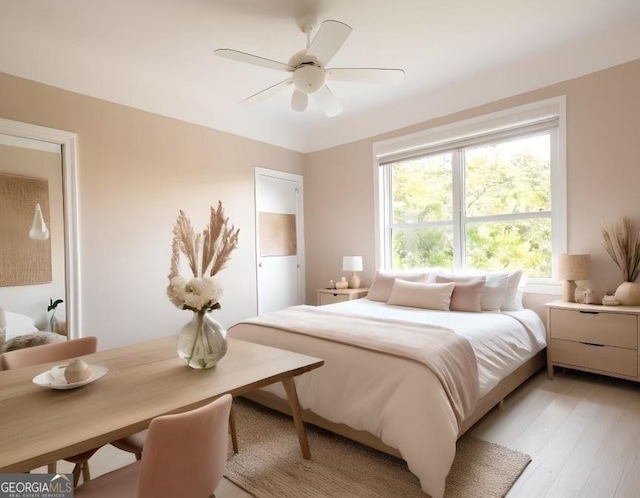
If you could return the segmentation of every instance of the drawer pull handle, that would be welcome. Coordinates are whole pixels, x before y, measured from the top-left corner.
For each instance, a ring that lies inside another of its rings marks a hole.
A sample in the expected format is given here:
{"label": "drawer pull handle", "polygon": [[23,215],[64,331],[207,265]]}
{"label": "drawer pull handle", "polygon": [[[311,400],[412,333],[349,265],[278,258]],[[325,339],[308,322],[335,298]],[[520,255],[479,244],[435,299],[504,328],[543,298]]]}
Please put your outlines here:
{"label": "drawer pull handle", "polygon": [[581,310],[580,313],[587,314],[592,314],[596,315],[600,313],[601,312],[593,311],[587,311]]}
{"label": "drawer pull handle", "polygon": [[603,347],[606,345],[600,344],[590,343],[586,342],[582,342],[582,344],[583,344],[591,346]]}

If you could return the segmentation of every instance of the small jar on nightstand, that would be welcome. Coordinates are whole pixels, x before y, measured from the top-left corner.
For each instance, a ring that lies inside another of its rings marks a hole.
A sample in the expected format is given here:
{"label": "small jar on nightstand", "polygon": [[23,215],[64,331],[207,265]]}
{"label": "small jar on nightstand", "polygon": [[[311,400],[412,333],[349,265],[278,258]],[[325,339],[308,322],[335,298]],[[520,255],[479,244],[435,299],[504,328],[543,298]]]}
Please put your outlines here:
{"label": "small jar on nightstand", "polygon": [[319,306],[358,299],[364,297],[368,294],[368,288],[364,288],[360,289],[317,289],[317,305]]}

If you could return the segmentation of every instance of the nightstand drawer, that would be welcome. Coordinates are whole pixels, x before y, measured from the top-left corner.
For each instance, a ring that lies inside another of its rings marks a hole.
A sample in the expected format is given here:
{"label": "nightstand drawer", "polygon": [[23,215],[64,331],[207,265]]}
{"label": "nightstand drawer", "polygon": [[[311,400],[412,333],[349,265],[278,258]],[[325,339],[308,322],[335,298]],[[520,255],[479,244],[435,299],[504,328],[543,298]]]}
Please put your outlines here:
{"label": "nightstand drawer", "polygon": [[332,304],[349,300],[349,296],[342,294],[334,294],[322,293],[318,295],[319,299],[319,306],[325,305]]}
{"label": "nightstand drawer", "polygon": [[562,339],[573,341],[612,346],[637,350],[638,346],[637,315],[628,314],[555,309],[551,309],[549,314],[551,335],[552,339]]}
{"label": "nightstand drawer", "polygon": [[557,339],[552,339],[550,352],[552,363],[561,364],[572,367],[588,369],[605,373],[610,373],[634,377],[638,376],[638,354],[636,350],[605,346],[599,346]]}

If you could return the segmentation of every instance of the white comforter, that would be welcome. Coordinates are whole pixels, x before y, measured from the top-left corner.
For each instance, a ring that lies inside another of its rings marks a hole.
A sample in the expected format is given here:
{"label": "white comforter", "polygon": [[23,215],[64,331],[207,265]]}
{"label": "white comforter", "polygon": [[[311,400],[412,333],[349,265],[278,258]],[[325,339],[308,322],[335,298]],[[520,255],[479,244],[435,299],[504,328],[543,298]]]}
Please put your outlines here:
{"label": "white comforter", "polygon": [[[346,424],[354,429],[368,431],[390,446],[398,449],[413,473],[420,479],[423,490],[435,498],[443,496],[446,476],[453,461],[458,431],[456,419],[443,388],[433,373],[423,365],[406,359],[308,336],[252,324],[239,324],[229,330],[230,337],[251,341],[300,352],[325,359],[324,367],[295,378],[301,406],[333,422]],[[509,315],[498,313],[437,312],[396,306],[362,299],[328,306],[323,308],[373,317],[382,317],[449,327],[469,340],[478,360],[481,396],[520,364],[544,347],[545,336],[543,322],[531,311],[514,312]],[[267,389],[286,400],[286,395],[279,385]]]}

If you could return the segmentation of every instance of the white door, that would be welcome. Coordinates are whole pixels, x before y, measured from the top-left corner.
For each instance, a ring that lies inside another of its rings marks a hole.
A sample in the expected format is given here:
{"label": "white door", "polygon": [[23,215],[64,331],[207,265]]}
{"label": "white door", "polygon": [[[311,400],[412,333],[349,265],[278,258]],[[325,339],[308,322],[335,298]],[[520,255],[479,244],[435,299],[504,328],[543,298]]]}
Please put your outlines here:
{"label": "white door", "polygon": [[304,249],[302,176],[256,167],[255,178],[257,262],[258,313],[261,314],[304,303]]}

